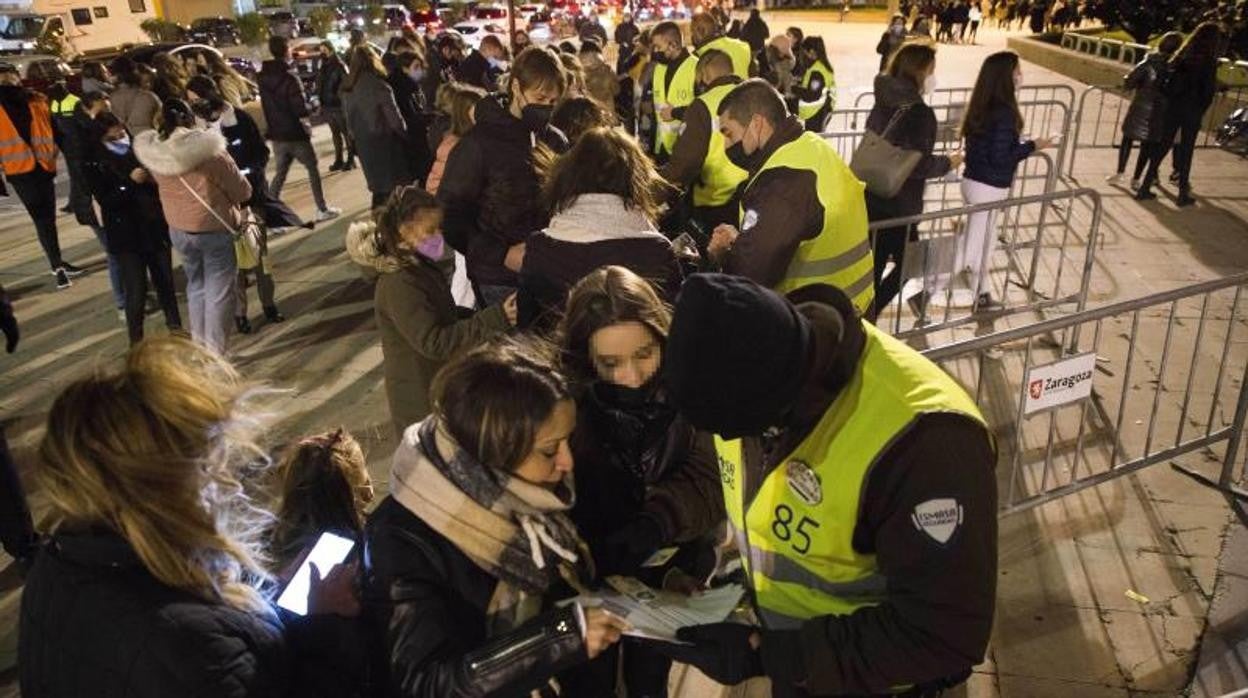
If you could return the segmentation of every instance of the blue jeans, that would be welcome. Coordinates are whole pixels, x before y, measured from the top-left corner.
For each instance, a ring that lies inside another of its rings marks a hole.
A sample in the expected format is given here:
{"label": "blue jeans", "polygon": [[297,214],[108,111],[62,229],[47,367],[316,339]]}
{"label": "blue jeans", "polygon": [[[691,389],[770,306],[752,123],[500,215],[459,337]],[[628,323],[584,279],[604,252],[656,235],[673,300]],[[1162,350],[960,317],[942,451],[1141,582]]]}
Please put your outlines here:
{"label": "blue jeans", "polygon": [[101,246],[105,249],[110,283],[112,290],[115,306],[120,310],[125,309],[125,295],[119,261],[117,255],[108,252],[107,234],[104,228],[99,226],[90,226]]}
{"label": "blue jeans", "polygon": [[235,280],[238,272],[232,233],[225,232],[192,233],[170,228],[170,236],[173,246],[181,257],[187,281],[186,291],[191,334],[193,339],[221,353],[225,353],[229,331],[233,322],[235,303]]}

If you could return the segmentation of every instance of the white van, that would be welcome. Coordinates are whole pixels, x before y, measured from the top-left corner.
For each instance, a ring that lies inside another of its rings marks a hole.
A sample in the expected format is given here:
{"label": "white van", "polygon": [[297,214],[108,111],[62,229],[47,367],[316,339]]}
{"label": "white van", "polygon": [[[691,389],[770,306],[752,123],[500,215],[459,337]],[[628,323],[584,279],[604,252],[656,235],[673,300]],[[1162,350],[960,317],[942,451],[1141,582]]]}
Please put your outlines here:
{"label": "white van", "polygon": [[41,40],[62,43],[66,59],[86,54],[105,51],[129,44],[145,43],[150,40],[140,27],[142,22],[153,17],[151,0],[80,0],[82,4],[69,0],[29,0],[25,2],[0,4],[0,53],[34,52]]}

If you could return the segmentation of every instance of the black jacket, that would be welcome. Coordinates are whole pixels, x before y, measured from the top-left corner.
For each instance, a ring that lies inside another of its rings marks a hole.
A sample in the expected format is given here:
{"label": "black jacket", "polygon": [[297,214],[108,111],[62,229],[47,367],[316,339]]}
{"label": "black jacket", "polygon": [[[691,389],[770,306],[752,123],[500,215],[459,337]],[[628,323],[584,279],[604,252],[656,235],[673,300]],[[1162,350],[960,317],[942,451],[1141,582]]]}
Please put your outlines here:
{"label": "black jacket", "polygon": [[475,86],[487,91],[494,91],[497,87],[497,74],[492,68],[486,57],[479,50],[472,50],[470,54],[457,65],[455,71],[458,81]]}
{"label": "black jacket", "polygon": [[[934,110],[924,103],[918,89],[908,80],[880,74],[874,81],[875,103],[866,122],[866,129],[882,135],[888,129],[888,141],[904,149],[921,152],[923,156],[897,194],[892,199],[883,199],[869,192],[866,194],[869,217],[872,221],[916,215],[922,212],[924,191],[927,179],[945,175],[951,168],[949,157],[933,155],[937,132],[937,121]],[[901,108],[905,110],[889,130],[889,124]]]}
{"label": "black jacket", "polygon": [[264,62],[258,76],[258,82],[262,107],[267,127],[267,139],[282,142],[310,141],[310,133],[307,123],[309,112],[302,84],[290,63],[284,60],[272,59]]}
{"label": "black jacket", "polygon": [[770,36],[769,27],[756,10],[752,10],[749,17],[742,26],[740,38],[750,45],[752,53],[757,54],[763,51]]}
{"label": "black jacket", "polygon": [[341,59],[336,54],[328,58],[322,60],[316,77],[316,91],[319,103],[322,109],[331,110],[340,110],[342,106],[342,99],[340,93],[341,86],[346,74],[346,68]]}
{"label": "black jacket", "polygon": [[575,481],[577,498],[571,515],[588,546],[601,573],[637,576],[657,587],[661,582],[661,568],[657,577],[638,565],[657,549],[676,544],[683,548],[674,563],[693,576],[706,577],[715,563],[711,537],[725,515],[716,454],[711,435],[697,431],[658,395],[641,401],[609,385],[597,381],[578,400],[577,426],[570,445],[580,470]]}
{"label": "black jacket", "polygon": [[168,248],[170,242],[157,187],[152,179],[142,184],[134,182],[130,176],[134,169],[143,167],[131,151],[119,156],[101,145],[97,145],[84,170],[90,193],[100,205],[102,217],[101,223],[105,229],[108,252],[112,254],[141,252]]}
{"label": "black jacket", "polygon": [[[965,678],[983,658],[993,624],[997,568],[996,455],[991,436],[982,424],[958,414],[921,415],[878,456],[865,482],[851,541],[857,552],[875,555],[880,573],[885,579],[882,604],[847,615],[815,617],[793,630],[764,630],[761,645],[763,664],[777,698],[834,695],[886,694],[890,687]],[[849,381],[865,348],[866,336],[859,322],[831,322],[831,313],[852,319],[855,312],[846,295],[831,286],[816,285],[794,291],[789,297],[815,329],[815,355],[809,389],[796,403],[784,428],[769,437],[744,439],[743,451],[747,500],[753,498],[758,485],[809,433]],[[912,523],[914,509],[933,498],[954,498],[963,509],[963,519],[943,545]],[[839,343],[833,328],[844,326]]]}
{"label": "black jacket", "polygon": [[996,188],[1009,188],[1013,181],[1018,165],[1035,151],[1035,141],[1020,141],[1020,132],[1013,112],[1008,107],[1000,106],[992,113],[981,131],[966,136],[966,155],[964,177]]}
{"label": "black jacket", "polygon": [[289,695],[293,673],[293,658],[277,616],[246,613],[221,604],[213,604],[161,583],[148,573],[133,550],[120,538],[104,533],[55,536],[38,556],[26,582],[22,598],[19,642],[21,694],[46,698],[164,698],[168,696],[213,696],[233,698]]}
{"label": "black jacket", "polygon": [[98,129],[93,119],[79,103],[75,108],[72,114],[67,117],[54,120],[57,124],[60,135],[60,147],[67,161],[71,160],[80,163],[89,159],[93,152]]}
{"label": "black jacket", "polygon": [[403,145],[413,174],[417,182],[424,182],[432,163],[432,154],[428,142],[428,130],[431,119],[428,106],[429,102],[422,86],[413,80],[401,70],[395,70],[388,76],[388,82],[393,91],[396,104],[405,124],[407,137]]}
{"label": "black jacket", "polygon": [[232,109],[233,123],[229,125],[221,124],[221,130],[227,144],[227,151],[252,188],[252,196],[246,203],[256,214],[265,225],[271,228],[303,226],[304,222],[288,205],[271,194],[264,172],[270,157],[270,151],[255,121],[244,109]]}
{"label": "black jacket", "polygon": [[518,283],[517,275],[503,266],[508,248],[547,226],[550,218],[540,201],[540,184],[534,170],[533,151],[539,144],[560,153],[567,149],[567,139],[556,129],[547,125],[536,133],[509,112],[509,98],[502,95],[490,95],[477,104],[475,125],[451,152],[437,196],[445,208],[443,227],[445,239],[454,248],[467,256],[468,274],[474,283],[516,287]]}
{"label": "black jacket", "polygon": [[573,608],[547,612],[514,631],[491,638],[486,635],[486,611],[497,581],[447,540],[389,496],[370,516],[366,531],[367,571],[363,589],[364,611],[370,630],[370,654],[378,660],[377,670],[387,698],[477,698],[526,697],[557,673],[585,661],[586,654]]}
{"label": "black jacket", "polygon": [[1150,55],[1134,67],[1124,79],[1124,88],[1135,91],[1122,125],[1123,134],[1129,138],[1145,142],[1154,142],[1162,140],[1165,127],[1165,120],[1168,103],[1166,91],[1171,73],[1171,68],[1166,57],[1158,53]]}

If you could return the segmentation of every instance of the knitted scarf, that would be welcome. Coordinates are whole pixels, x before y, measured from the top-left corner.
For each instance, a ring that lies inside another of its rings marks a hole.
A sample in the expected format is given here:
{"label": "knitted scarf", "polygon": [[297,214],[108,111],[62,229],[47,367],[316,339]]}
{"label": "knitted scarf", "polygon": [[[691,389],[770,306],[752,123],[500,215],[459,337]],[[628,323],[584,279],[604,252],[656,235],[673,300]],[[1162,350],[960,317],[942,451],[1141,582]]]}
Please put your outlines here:
{"label": "knitted scarf", "polygon": [[553,489],[530,483],[491,466],[479,463],[460,447],[434,416],[408,428],[394,456],[390,493],[403,506],[452,543],[482,569],[499,581],[487,609],[487,631],[491,635],[514,628],[541,612],[543,596],[561,578],[579,592],[585,590],[581,580],[592,578],[593,570],[588,551],[567,514],[575,499],[570,477]]}

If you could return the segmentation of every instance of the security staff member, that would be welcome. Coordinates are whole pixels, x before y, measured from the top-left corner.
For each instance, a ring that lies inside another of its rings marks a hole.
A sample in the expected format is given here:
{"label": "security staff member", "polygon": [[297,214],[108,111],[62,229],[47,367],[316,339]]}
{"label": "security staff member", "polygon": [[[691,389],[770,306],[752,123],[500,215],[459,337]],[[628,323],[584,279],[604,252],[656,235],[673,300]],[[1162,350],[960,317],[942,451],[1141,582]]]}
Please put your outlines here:
{"label": "security staff member", "polygon": [[741,40],[725,36],[722,28],[713,15],[704,13],[695,16],[691,21],[690,29],[695,48],[695,55],[701,57],[706,51],[717,50],[724,52],[731,58],[734,74],[742,80],[747,79],[751,74],[752,53],[749,44]]}
{"label": "security staff member", "polygon": [[656,26],[651,32],[652,58],[657,64],[653,72],[652,90],[657,122],[654,152],[659,163],[665,163],[670,156],[681,130],[686,108],[694,101],[695,92],[696,61],[684,46],[680,28],[673,22],[663,22]]}
{"label": "security staff member", "polygon": [[723,271],[748,277],[758,283],[784,293],[811,283],[825,283],[845,290],[860,313],[866,313],[873,301],[873,266],[863,185],[830,145],[815,134],[803,132],[802,124],[789,114],[777,90],[761,79],[751,79],[732,89],[718,107],[719,125],[729,160],[749,173],[741,198],[740,226],[722,225],[714,230],[707,254]]}
{"label": "security staff member", "polygon": [[821,132],[836,103],[836,87],[835,74],[827,55],[826,49],[822,36],[805,36],[796,48],[806,68],[799,86],[794,87],[794,93],[797,98],[797,115],[808,131]]}
{"label": "security staff member", "polygon": [[804,287],[784,298],[741,277],[703,273],[687,280],[679,297],[665,351],[665,382],[675,407],[697,428],[715,433],[729,524],[741,554],[759,626],[724,623],[684,629],[677,638],[692,644],[656,646],[725,685],[766,674],[777,698],[846,695],[932,696],[965,680],[984,654],[992,628],[997,567],[995,447],[975,403],[951,377],[915,351],[860,319],[842,291],[824,284]]}
{"label": "security staff member", "polygon": [[685,112],[684,129],[675,145],[671,159],[660,171],[665,179],[683,190],[692,190],[693,217],[707,232],[722,224],[736,224],[739,216],[739,206],[736,192],[748,174],[729,160],[725,152],[723,138],[717,127],[718,108],[723,99],[741,79],[732,73],[732,61],[723,51],[711,50],[702,53],[697,64],[697,80],[703,91]]}

